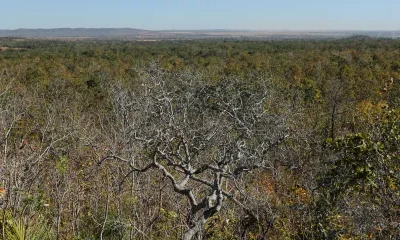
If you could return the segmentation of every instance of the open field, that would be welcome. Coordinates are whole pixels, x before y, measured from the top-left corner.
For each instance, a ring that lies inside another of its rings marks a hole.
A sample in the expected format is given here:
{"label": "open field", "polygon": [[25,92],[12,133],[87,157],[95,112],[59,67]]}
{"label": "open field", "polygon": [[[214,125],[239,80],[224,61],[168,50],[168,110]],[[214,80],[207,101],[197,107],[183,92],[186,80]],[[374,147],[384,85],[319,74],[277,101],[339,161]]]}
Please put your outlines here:
{"label": "open field", "polygon": [[0,51],[15,50],[23,50],[23,48],[16,48],[4,47],[0,47]]}

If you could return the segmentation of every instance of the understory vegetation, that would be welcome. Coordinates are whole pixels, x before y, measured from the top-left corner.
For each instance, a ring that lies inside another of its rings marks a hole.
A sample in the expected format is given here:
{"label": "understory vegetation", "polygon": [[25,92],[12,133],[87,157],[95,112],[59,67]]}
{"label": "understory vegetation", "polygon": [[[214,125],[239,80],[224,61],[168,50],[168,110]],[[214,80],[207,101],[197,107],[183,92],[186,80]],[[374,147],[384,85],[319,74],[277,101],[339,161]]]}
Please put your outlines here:
{"label": "understory vegetation", "polygon": [[0,38],[0,67],[0,239],[261,239],[400,239],[400,40],[357,37],[339,40],[317,40],[244,41],[222,40],[145,42],[92,40],[68,41]]}

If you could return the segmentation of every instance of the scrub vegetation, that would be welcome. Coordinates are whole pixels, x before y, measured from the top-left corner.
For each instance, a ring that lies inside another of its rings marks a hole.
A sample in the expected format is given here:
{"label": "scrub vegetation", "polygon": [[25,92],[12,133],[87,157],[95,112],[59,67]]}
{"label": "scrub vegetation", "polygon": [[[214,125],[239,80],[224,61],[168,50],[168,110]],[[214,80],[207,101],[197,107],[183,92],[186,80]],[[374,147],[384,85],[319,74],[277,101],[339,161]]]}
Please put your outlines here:
{"label": "scrub vegetation", "polygon": [[0,38],[0,229],[0,239],[266,239],[400,239],[400,40],[355,36],[339,40],[295,40],[263,41],[205,40],[142,42],[110,40],[81,40],[71,41]]}

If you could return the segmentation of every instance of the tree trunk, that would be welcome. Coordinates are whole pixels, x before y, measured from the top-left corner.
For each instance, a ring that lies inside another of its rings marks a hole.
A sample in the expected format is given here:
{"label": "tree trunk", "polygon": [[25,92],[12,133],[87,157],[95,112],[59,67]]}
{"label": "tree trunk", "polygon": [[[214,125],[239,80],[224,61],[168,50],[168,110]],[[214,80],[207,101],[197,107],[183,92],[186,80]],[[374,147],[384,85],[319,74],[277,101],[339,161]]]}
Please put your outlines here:
{"label": "tree trunk", "polygon": [[201,232],[206,221],[202,216],[202,219],[195,222],[192,227],[191,227],[185,232],[183,238],[182,236],[182,240],[191,240],[195,238]]}

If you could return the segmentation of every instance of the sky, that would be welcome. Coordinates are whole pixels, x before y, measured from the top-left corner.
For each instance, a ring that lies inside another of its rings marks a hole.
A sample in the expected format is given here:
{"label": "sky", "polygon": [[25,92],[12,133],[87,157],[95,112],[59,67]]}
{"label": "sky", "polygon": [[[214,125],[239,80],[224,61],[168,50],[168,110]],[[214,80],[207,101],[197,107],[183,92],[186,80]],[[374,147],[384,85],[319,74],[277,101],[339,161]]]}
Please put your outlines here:
{"label": "sky", "polygon": [[122,27],[156,30],[238,29],[263,30],[400,30],[400,0],[240,0],[103,0],[0,0],[0,29],[35,28],[61,28],[65,27],[74,28],[81,27],[85,28]]}

